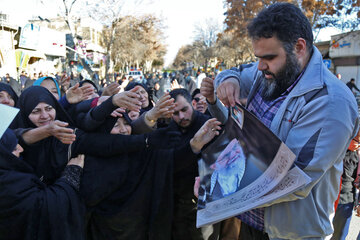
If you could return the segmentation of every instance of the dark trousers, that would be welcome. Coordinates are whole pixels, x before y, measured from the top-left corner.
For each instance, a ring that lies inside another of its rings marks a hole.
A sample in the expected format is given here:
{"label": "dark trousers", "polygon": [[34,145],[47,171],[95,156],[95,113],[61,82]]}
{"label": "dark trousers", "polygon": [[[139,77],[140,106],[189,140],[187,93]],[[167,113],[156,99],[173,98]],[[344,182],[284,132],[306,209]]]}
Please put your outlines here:
{"label": "dark trousers", "polygon": [[243,240],[269,240],[268,234],[262,231],[257,230],[251,227],[243,222],[241,222],[240,239]]}
{"label": "dark trousers", "polygon": [[349,203],[345,204],[338,204],[333,221],[334,231],[331,240],[345,240],[346,237],[348,233],[354,205],[354,203]]}
{"label": "dark trousers", "polygon": [[187,200],[182,200],[176,199],[174,206],[174,212],[172,228],[172,240],[203,240],[202,232],[200,228],[196,228],[196,209],[197,205],[195,201],[191,199]]}

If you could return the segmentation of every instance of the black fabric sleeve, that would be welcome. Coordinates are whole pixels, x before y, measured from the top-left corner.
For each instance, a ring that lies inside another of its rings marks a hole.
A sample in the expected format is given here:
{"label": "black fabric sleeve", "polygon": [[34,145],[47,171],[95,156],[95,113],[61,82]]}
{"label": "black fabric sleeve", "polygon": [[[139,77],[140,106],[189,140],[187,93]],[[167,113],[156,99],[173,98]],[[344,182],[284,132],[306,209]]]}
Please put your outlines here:
{"label": "black fabric sleeve", "polygon": [[7,239],[50,239],[59,240],[63,239],[74,240],[81,240],[85,239],[83,232],[78,229],[84,229],[85,209],[77,191],[66,181],[62,178],[58,179],[54,184],[47,186],[41,182],[35,175],[12,171],[5,172],[0,170],[1,181],[0,182],[0,236],[6,236]]}
{"label": "black fabric sleeve", "polygon": [[113,105],[112,101],[112,97],[111,97],[105,101],[98,106],[97,107],[91,108],[87,111],[83,112],[84,111],[77,112],[76,117],[75,116],[76,121],[75,121],[78,127],[85,131],[93,131],[103,124],[105,120],[117,107]]}
{"label": "black fabric sleeve", "polygon": [[83,170],[84,169],[79,166],[75,165],[67,165],[64,170],[62,174],[62,178],[63,178],[72,186],[78,191],[79,191],[81,178]]}
{"label": "black fabric sleeve", "polygon": [[191,150],[190,142],[179,147],[174,149],[174,172],[178,172],[189,167],[198,161],[198,160],[200,156],[201,155],[193,153],[192,148]]}
{"label": "black fabric sleeve", "polygon": [[145,138],[144,135],[125,135],[117,134],[95,133],[86,133],[82,131],[78,130],[75,135],[77,135],[76,140],[72,145],[72,152],[71,156],[74,157],[80,154],[88,154],[99,157],[110,157],[115,156],[119,154],[132,152],[141,150],[146,148]]}
{"label": "black fabric sleeve", "polygon": [[114,110],[118,108],[119,107],[115,106],[114,105],[112,102],[113,96],[112,96],[98,106],[92,109],[91,109],[89,113],[92,118],[97,121],[104,121],[106,117],[108,117]]}

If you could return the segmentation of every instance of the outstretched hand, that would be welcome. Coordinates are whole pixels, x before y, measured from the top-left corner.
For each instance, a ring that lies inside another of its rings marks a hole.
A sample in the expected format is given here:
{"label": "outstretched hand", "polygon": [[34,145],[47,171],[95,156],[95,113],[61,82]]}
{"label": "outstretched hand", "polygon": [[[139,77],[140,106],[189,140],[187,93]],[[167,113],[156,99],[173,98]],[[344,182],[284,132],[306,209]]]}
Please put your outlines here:
{"label": "outstretched hand", "polygon": [[194,136],[190,141],[190,145],[194,153],[200,153],[200,152],[204,145],[205,145],[211,141],[215,136],[219,135],[219,131],[221,130],[221,126],[220,128],[221,123],[216,118],[212,118],[205,122],[205,124],[198,130]]}
{"label": "outstretched hand", "polygon": [[116,94],[119,93],[120,89],[120,85],[116,82],[114,82],[108,85],[108,86],[104,88],[102,95],[103,96],[111,96]]}
{"label": "outstretched hand", "polygon": [[240,92],[240,88],[239,83],[236,78],[229,78],[220,84],[217,89],[217,96],[219,99],[226,107],[235,106],[235,102],[240,104],[240,100],[239,96]]}
{"label": "outstretched hand", "polygon": [[205,97],[210,104],[214,104],[216,99],[216,97],[214,91],[214,86],[213,79],[207,77],[202,80],[202,81],[200,89],[200,93]]}
{"label": "outstretched hand", "polygon": [[115,106],[122,107],[127,109],[131,111],[140,111],[141,107],[141,103],[139,94],[135,93],[138,91],[139,87],[140,86],[137,86],[132,89],[131,90],[122,92],[117,94],[113,96],[112,101]]}
{"label": "outstretched hand", "polygon": [[68,123],[57,120],[55,120],[48,125],[48,130],[50,135],[53,136],[65,144],[70,144],[74,142],[76,138],[76,136],[73,129],[67,127],[68,125]]}
{"label": "outstretched hand", "polygon": [[170,97],[169,93],[165,93],[158,101],[154,107],[145,114],[147,114],[147,118],[155,121],[160,118],[170,118],[172,115],[174,111],[175,106],[174,101],[174,99]]}
{"label": "outstretched hand", "polygon": [[198,199],[199,194],[200,182],[200,177],[198,176],[199,177],[195,177],[194,190],[194,194]]}
{"label": "outstretched hand", "polygon": [[87,99],[88,97],[92,95],[92,86],[90,85],[85,85],[81,87],[79,87],[79,83],[76,83],[73,87],[69,88],[66,92],[66,98],[69,103],[72,104],[78,103],[82,101]]}

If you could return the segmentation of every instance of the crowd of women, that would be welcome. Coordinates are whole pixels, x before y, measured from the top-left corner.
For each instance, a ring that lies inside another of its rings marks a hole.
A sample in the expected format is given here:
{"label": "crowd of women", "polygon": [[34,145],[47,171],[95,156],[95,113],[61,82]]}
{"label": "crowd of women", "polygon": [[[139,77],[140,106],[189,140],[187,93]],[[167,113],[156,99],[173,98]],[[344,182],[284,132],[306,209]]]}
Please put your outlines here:
{"label": "crowd of women", "polygon": [[147,86],[132,81],[123,92],[100,97],[91,81],[78,82],[64,93],[55,79],[50,77],[43,77],[35,81],[33,85],[22,92],[19,98],[9,85],[0,82],[0,103],[21,109],[0,140],[0,239],[7,239],[148,239],[170,239],[172,211],[172,185],[173,173],[187,166],[181,165],[180,152],[188,151],[188,154],[197,155],[202,147],[219,133],[212,129],[218,129],[219,122],[212,119],[206,122],[195,135],[191,141],[182,146],[160,148],[163,133],[157,126],[160,119],[168,119],[174,112],[175,102],[166,92],[155,104],[150,97]]}

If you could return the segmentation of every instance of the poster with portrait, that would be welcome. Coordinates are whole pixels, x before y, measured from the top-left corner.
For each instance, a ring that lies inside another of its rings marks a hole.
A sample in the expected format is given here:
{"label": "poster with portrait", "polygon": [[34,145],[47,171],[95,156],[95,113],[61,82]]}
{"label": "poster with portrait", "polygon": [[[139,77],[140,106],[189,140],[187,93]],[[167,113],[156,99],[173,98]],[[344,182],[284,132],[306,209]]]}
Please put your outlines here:
{"label": "poster with portrait", "polygon": [[218,222],[225,219],[238,215],[253,208],[258,207],[296,190],[309,182],[309,178],[297,167],[293,167],[293,163],[295,159],[295,154],[282,142],[260,121],[251,113],[240,105],[230,108],[228,119],[221,133],[214,142],[209,145],[202,153],[202,158],[199,162],[200,183],[198,203],[197,222],[197,227]]}

